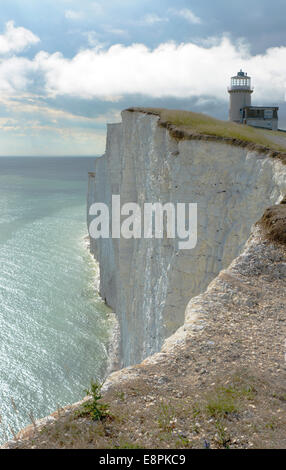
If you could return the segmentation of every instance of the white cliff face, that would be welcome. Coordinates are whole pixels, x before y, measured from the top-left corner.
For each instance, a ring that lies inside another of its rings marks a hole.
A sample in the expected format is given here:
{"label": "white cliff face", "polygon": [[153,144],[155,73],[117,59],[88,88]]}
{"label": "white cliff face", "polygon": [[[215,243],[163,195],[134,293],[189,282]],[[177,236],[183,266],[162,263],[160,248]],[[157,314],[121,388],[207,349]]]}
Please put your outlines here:
{"label": "white cliff face", "polygon": [[95,175],[90,174],[88,208],[94,202],[104,202],[111,206],[111,194],[121,194],[121,204],[128,202],[149,202],[198,203],[198,244],[193,250],[179,250],[177,239],[101,239],[91,242],[91,250],[99,261],[101,274],[100,285],[101,295],[117,313],[121,332],[121,357],[123,366],[136,363],[153,353],[159,351],[165,338],[171,335],[184,321],[186,306],[191,298],[203,292],[218,273],[229,265],[240,252],[250,233],[251,225],[260,218],[265,208],[280,201],[286,192],[286,166],[279,161],[246,149],[221,143],[195,140],[174,140],[165,128],[158,126],[158,117],[138,112],[123,111],[122,123],[108,125],[106,154],[96,160]]}

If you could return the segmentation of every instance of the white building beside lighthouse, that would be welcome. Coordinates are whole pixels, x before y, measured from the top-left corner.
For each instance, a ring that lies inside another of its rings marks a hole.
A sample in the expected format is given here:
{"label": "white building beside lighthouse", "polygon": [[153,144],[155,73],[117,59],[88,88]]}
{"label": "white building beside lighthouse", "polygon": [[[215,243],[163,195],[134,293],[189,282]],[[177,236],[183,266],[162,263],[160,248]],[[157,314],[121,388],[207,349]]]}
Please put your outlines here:
{"label": "white building beside lighthouse", "polygon": [[236,123],[245,124],[256,127],[264,128],[272,130],[278,130],[278,107],[251,106],[251,96],[253,92],[253,88],[251,86],[251,78],[241,70],[235,76],[231,77],[231,84],[228,90],[230,96],[229,115],[229,120]]}

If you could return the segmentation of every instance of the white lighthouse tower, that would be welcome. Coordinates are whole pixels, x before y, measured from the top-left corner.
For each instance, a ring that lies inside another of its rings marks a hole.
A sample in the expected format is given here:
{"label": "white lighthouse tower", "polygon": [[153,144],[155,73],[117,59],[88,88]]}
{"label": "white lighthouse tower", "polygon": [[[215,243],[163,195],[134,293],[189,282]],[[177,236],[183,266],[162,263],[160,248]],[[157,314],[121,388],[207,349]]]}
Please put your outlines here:
{"label": "white lighthouse tower", "polygon": [[228,89],[230,97],[229,120],[233,122],[240,123],[241,121],[241,109],[247,106],[251,106],[251,94],[253,93],[253,89],[251,87],[251,77],[247,76],[248,75],[241,70],[236,75],[231,78],[231,85]]}

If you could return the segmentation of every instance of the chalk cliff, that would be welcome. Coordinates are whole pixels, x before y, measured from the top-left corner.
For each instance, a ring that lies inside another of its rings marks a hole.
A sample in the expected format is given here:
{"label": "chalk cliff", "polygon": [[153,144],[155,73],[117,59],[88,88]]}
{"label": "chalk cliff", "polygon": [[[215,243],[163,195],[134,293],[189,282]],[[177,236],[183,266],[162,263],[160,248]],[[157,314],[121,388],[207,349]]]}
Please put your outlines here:
{"label": "chalk cliff", "polygon": [[[117,314],[121,332],[120,345],[122,366],[133,364],[160,350],[164,340],[183,324],[187,305],[192,298],[203,292],[214,278],[238,256],[250,234],[252,224],[260,218],[266,207],[280,202],[286,191],[286,170],[282,161],[244,145],[229,145],[222,139],[201,139],[184,136],[177,137],[164,126],[160,125],[158,116],[135,110],[122,111],[122,123],[108,125],[106,153],[96,160],[95,171],[89,175],[88,210],[93,202],[104,202],[111,206],[111,194],[121,194],[121,204],[134,201],[141,205],[145,202],[198,203],[198,244],[193,250],[179,250],[177,239],[107,239],[91,240],[91,250],[100,264],[100,293]],[[93,216],[88,216],[89,223]]]}
{"label": "chalk cliff", "polygon": [[[216,448],[285,447],[286,405],[285,365],[286,245],[286,155],[246,141],[212,135],[199,135],[163,122],[157,113],[132,109],[122,112],[122,123],[108,125],[106,153],[96,160],[95,171],[89,174],[88,196],[88,225],[92,218],[89,209],[94,202],[106,202],[110,207],[112,194],[120,194],[122,202],[171,202],[198,203],[198,244],[193,250],[179,250],[177,239],[91,239],[90,249],[100,264],[100,288],[102,296],[117,314],[120,327],[120,366],[135,364],[112,373],[107,378],[102,389],[105,401],[110,404],[111,415],[120,418],[97,424],[86,418],[78,419],[79,403],[66,407],[20,431],[14,440],[5,444],[5,448],[67,448],[74,447],[111,448],[135,444],[142,448],[197,447],[208,446]],[[221,415],[221,399],[223,392],[227,400],[240,399],[234,414],[227,409]],[[211,414],[210,406],[217,398],[220,414]]]}

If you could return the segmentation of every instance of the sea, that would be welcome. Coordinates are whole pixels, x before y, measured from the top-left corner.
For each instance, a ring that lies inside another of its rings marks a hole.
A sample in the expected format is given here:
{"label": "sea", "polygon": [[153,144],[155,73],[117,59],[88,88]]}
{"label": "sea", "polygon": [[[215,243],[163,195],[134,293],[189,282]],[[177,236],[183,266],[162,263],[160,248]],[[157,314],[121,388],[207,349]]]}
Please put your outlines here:
{"label": "sea", "polygon": [[108,343],[110,338],[112,323],[109,310],[96,291],[98,276],[98,266],[88,251],[86,241],[87,232],[86,217],[87,173],[94,168],[94,158],[75,157],[0,157],[0,443],[11,438],[19,429],[67,404],[80,400],[92,381],[102,380],[107,367],[108,357]]}

